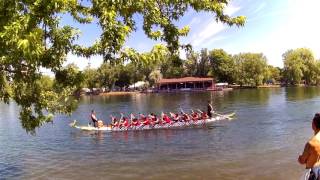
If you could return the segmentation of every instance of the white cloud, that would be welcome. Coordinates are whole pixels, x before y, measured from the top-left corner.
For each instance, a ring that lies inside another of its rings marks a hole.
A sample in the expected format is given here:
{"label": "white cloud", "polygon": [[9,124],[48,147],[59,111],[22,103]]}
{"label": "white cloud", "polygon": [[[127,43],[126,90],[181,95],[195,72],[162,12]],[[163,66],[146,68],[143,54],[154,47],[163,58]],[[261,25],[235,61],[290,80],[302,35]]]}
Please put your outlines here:
{"label": "white cloud", "polygon": [[209,20],[211,21],[207,22],[205,26],[198,32],[194,33],[194,34],[191,39],[191,44],[196,47],[200,46],[201,45],[207,40],[211,38],[215,35],[217,34],[226,28],[222,23],[218,23],[214,20]]}
{"label": "white cloud", "polygon": [[261,2],[263,3],[260,3],[257,7],[252,13],[253,14],[260,13],[262,9],[263,11],[264,7],[268,4],[265,2]]}
{"label": "white cloud", "polygon": [[201,21],[202,20],[198,17],[193,17],[189,24],[187,25],[190,27],[195,26],[193,25],[198,25]]}
{"label": "white cloud", "polygon": [[207,40],[207,41],[202,44],[204,48],[205,47],[208,47],[213,44],[218,42],[219,41],[223,40],[228,38],[228,36],[222,35],[218,35],[220,36],[216,36]]}
{"label": "white cloud", "polygon": [[232,4],[230,4],[224,9],[224,13],[227,15],[231,16],[237,12],[242,8],[237,6],[236,6]]}
{"label": "white cloud", "polygon": [[[195,48],[202,47],[210,43],[212,43],[215,41],[220,40],[224,37],[215,37],[216,35],[226,29],[228,26],[220,22],[216,22],[215,18],[210,14],[205,14],[205,15],[200,18],[201,17],[194,17],[189,24],[192,32],[190,35],[191,35],[190,42]],[[225,8],[225,13],[230,16],[239,11],[241,8],[231,4]],[[197,27],[192,27],[193,25]]]}

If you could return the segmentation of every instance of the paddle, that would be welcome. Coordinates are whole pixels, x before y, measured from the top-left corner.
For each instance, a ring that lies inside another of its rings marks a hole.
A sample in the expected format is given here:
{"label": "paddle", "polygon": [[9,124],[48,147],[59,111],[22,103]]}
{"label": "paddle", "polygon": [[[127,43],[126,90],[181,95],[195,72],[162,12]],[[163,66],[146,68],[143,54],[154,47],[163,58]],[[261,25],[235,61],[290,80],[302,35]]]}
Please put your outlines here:
{"label": "paddle", "polygon": [[183,112],[185,111],[180,107],[182,113],[185,114],[188,118],[189,116],[190,119],[188,120],[192,120],[190,121],[184,121],[185,124],[189,124],[190,126],[190,122],[194,122],[193,121],[192,115],[191,118],[187,113]]}
{"label": "paddle", "polygon": [[68,125],[71,127],[75,127],[77,122],[76,120],[72,120],[74,121]]}

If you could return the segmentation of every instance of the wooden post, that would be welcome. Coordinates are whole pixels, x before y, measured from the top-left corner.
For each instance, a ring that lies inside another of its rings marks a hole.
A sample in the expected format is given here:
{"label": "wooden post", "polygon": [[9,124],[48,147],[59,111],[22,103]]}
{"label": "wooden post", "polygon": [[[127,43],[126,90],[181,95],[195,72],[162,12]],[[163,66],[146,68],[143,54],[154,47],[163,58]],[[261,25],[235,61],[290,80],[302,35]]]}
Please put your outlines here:
{"label": "wooden post", "polygon": [[212,89],[215,89],[214,84],[213,78],[211,82],[212,84],[211,85]]}

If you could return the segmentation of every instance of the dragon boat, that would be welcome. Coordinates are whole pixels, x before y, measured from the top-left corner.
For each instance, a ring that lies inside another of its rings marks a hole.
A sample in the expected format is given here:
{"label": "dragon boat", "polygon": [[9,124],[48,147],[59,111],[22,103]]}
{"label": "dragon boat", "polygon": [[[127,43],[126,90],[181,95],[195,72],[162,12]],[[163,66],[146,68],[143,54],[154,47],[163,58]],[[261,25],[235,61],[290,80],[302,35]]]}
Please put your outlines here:
{"label": "dragon boat", "polygon": [[69,125],[73,128],[74,128],[86,131],[111,131],[109,132],[116,131],[138,131],[145,130],[162,129],[166,129],[189,128],[202,126],[205,125],[209,125],[217,121],[226,120],[232,120],[235,115],[235,113],[232,113],[228,114],[220,114],[213,117],[212,118],[195,120],[185,121],[181,121],[169,123],[165,123],[145,125],[141,124],[137,126],[131,125],[127,127],[114,127],[110,125],[105,125],[101,127],[96,127],[89,125],[78,125],[77,121],[75,120],[70,124]]}

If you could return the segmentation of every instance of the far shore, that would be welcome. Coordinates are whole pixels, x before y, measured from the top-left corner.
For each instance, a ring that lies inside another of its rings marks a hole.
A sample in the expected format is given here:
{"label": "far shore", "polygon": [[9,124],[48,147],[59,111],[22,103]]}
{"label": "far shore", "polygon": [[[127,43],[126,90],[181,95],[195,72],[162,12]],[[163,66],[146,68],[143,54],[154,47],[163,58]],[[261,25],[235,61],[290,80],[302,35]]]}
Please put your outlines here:
{"label": "far shore", "polygon": [[261,85],[256,88],[279,88],[282,86],[280,85]]}
{"label": "far shore", "polygon": [[[310,86],[300,85],[302,84],[295,86],[281,86],[280,84],[276,84],[274,85],[261,85],[256,87],[252,86],[247,86],[233,85],[229,85],[228,88],[224,88],[223,91],[228,91],[234,89],[249,89],[266,88],[273,88],[290,87],[308,87]],[[100,96],[113,96],[130,95],[139,94],[142,92],[140,91],[112,91],[110,92],[105,92],[97,94],[93,94],[95,95]],[[84,95],[87,96],[92,96],[90,95]],[[194,91],[189,91],[192,92]],[[160,91],[159,93],[161,93]]]}
{"label": "far shore", "polygon": [[281,85],[277,84],[275,85],[265,85],[255,86],[257,87],[253,86],[247,86],[233,85],[229,85],[230,88],[237,89],[244,89],[259,88],[278,88],[282,87]]}
{"label": "far shore", "polygon": [[100,93],[99,96],[110,96],[113,95],[111,96],[116,95],[124,95],[137,94],[141,92],[138,91],[110,91],[112,92],[108,92]]}

